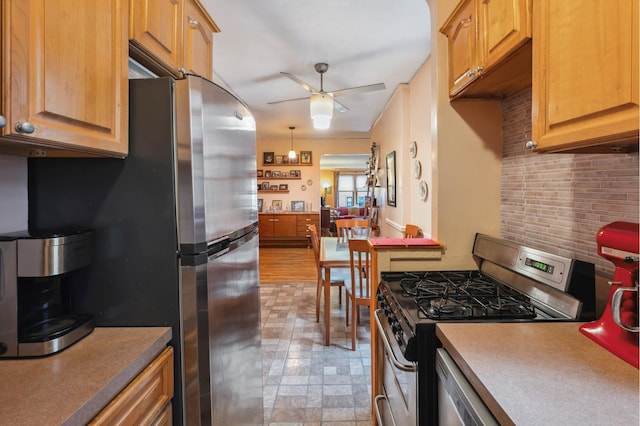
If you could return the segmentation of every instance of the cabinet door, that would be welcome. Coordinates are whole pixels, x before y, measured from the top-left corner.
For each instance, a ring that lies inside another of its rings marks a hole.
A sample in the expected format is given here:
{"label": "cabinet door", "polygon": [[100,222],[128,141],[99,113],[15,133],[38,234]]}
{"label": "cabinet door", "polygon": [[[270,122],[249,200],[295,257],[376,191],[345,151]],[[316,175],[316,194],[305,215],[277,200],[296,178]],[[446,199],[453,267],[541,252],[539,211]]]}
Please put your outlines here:
{"label": "cabinet door", "polygon": [[479,10],[478,31],[480,43],[478,47],[482,53],[482,64],[485,73],[511,53],[528,41],[531,37],[531,0],[479,0]]}
{"label": "cabinet door", "polygon": [[274,237],[274,228],[273,224],[274,220],[273,215],[259,214],[259,233],[260,237]]}
{"label": "cabinet door", "polygon": [[473,81],[479,77],[477,70],[479,63],[477,58],[476,41],[477,37],[476,33],[477,29],[475,6],[475,0],[463,0],[454,11],[440,31],[448,37],[449,71],[449,82],[450,96],[454,96]]}
{"label": "cabinet door", "polygon": [[[128,152],[128,50],[127,46],[128,2],[124,0],[86,0],[70,2],[66,0],[3,0],[3,42],[2,57],[3,71],[8,73],[3,80],[2,108],[8,124],[2,131],[2,135],[31,143],[68,150],[111,155],[122,157]],[[21,126],[22,131],[15,129]]]}
{"label": "cabinet door", "polygon": [[184,55],[183,66],[188,73],[193,73],[204,77],[211,80],[213,75],[213,32],[219,31],[215,24],[195,0],[185,0],[184,11]]}
{"label": "cabinet door", "polygon": [[296,216],[291,214],[278,214],[274,216],[274,236],[279,237],[292,237],[297,235],[297,227]]}
{"label": "cabinet door", "polygon": [[131,0],[130,10],[131,14],[129,38],[132,48],[140,48],[146,53],[152,55],[153,59],[160,61],[175,73],[181,66],[183,57],[182,44],[182,11],[183,5],[182,0]]}
{"label": "cabinet door", "polygon": [[583,2],[536,0],[534,4],[534,22],[532,138],[537,144],[537,150],[562,150],[621,143],[638,143],[638,0],[594,0]]}

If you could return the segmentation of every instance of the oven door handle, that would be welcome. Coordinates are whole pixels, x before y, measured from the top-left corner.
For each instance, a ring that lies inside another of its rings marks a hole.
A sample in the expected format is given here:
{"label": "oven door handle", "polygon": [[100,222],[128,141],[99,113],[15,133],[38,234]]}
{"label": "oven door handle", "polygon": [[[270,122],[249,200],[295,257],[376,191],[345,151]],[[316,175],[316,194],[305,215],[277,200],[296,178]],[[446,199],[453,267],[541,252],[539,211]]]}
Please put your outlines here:
{"label": "oven door handle", "polygon": [[379,336],[383,343],[393,365],[401,371],[412,372],[418,371],[415,364],[407,364],[400,362],[396,356],[396,352],[392,348],[392,344],[401,354],[401,351],[396,341],[390,341],[385,330],[389,326],[385,327],[381,321],[387,322],[382,309],[377,309],[374,316],[377,326],[379,332]]}
{"label": "oven door handle", "polygon": [[[374,408],[376,413],[377,425],[380,426],[388,426],[390,425],[383,425],[382,420],[382,413],[379,407],[379,402],[387,400],[386,396],[382,395],[377,395],[374,400]],[[396,426],[395,420],[394,420],[392,416],[389,417],[391,417],[392,424],[391,426]]]}

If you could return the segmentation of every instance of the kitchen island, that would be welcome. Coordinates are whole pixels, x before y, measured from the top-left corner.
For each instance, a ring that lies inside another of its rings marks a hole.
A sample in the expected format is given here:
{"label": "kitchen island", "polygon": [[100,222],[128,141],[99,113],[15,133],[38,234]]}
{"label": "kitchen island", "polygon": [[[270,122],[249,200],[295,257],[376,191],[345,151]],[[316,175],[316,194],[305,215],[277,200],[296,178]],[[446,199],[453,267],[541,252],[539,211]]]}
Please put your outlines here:
{"label": "kitchen island", "polygon": [[171,337],[171,327],[136,327],[132,328],[97,328],[89,335],[64,351],[47,357],[28,359],[0,359],[0,419],[2,424],[74,425],[85,424],[92,419],[165,349]]}
{"label": "kitchen island", "polygon": [[541,323],[500,323],[488,324],[438,323],[436,333],[444,347],[500,424],[534,425],[639,424],[639,383],[638,370],[587,338],[579,332],[580,323],[565,322]]}

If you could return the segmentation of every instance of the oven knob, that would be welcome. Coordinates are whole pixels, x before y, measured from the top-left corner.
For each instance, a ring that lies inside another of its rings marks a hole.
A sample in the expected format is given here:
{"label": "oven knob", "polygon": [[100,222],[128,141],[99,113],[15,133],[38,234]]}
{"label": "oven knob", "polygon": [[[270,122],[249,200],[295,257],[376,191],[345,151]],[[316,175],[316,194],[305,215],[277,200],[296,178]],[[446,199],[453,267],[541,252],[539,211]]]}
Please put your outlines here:
{"label": "oven knob", "polygon": [[0,356],[8,351],[8,346],[4,342],[0,342]]}

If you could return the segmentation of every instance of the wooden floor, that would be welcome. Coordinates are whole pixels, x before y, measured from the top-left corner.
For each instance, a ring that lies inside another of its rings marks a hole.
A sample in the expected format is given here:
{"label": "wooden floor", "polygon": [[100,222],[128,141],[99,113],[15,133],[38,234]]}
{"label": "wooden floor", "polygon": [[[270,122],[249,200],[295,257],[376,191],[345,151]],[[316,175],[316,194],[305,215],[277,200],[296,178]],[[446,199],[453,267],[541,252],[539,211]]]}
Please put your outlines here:
{"label": "wooden floor", "polygon": [[259,250],[260,262],[260,283],[283,283],[287,282],[306,283],[315,283],[317,279],[317,269],[312,248],[276,248],[262,247]]}

